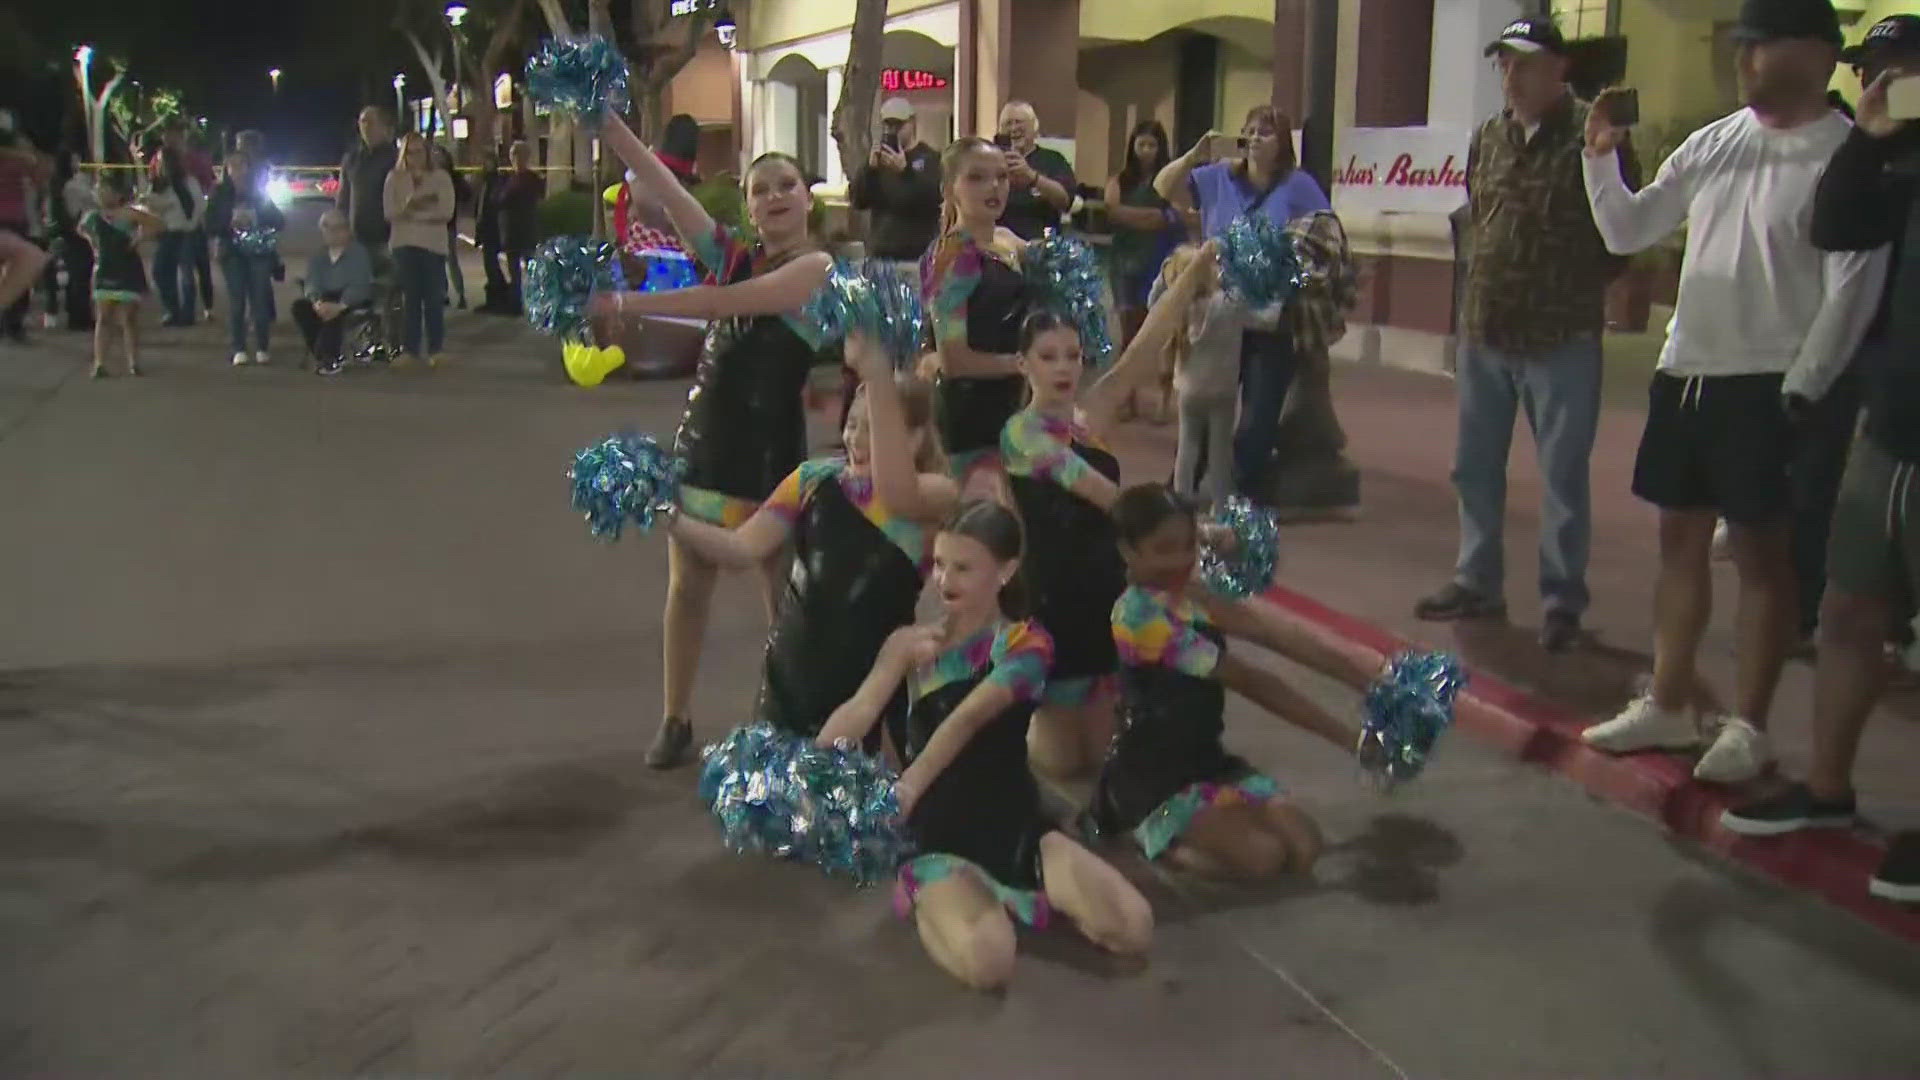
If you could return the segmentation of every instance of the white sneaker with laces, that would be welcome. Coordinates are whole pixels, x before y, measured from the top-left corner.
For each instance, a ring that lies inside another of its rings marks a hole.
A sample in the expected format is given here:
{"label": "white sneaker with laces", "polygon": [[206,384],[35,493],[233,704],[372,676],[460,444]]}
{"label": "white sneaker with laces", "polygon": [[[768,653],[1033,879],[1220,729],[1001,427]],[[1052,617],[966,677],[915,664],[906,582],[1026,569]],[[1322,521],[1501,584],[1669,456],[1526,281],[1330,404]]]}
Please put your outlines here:
{"label": "white sneaker with laces", "polygon": [[1685,749],[1699,744],[1699,733],[1691,717],[1684,710],[1668,711],[1655,705],[1650,695],[1644,695],[1631,702],[1613,718],[1582,731],[1582,740],[1597,749],[1616,754],[1648,749]]}
{"label": "white sneaker with laces", "polygon": [[254,353],[253,360],[253,364],[264,366],[269,364],[269,353],[263,349]]}
{"label": "white sneaker with laces", "polygon": [[246,366],[250,361],[249,354],[243,351],[239,351],[234,354],[231,362],[233,366],[237,367]]}
{"label": "white sneaker with laces", "polygon": [[1695,767],[1694,776],[1698,780],[1717,783],[1739,783],[1755,778],[1772,759],[1770,746],[1765,734],[1743,718],[1729,717]]}

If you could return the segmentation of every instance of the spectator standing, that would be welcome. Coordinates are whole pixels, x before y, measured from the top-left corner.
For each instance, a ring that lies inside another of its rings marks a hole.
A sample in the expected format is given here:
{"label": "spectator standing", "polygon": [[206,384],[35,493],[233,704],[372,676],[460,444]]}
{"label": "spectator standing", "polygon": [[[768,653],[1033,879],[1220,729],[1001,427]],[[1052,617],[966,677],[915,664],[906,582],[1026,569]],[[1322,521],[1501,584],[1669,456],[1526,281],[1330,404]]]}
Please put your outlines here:
{"label": "spectator standing", "polygon": [[499,168],[505,153],[498,147],[489,150],[481,169],[475,192],[475,243],[479,247],[486,284],[483,302],[477,310],[489,314],[512,314],[512,305],[509,299],[507,280],[500,265],[504,254],[504,243],[500,217],[500,195],[504,177]]}
{"label": "spectator standing", "polygon": [[359,141],[343,158],[336,204],[347,216],[355,237],[374,259],[377,268],[386,261],[390,227],[382,200],[387,177],[394,171],[398,158],[392,122],[384,108],[374,105],[362,109],[358,118]]}
{"label": "spectator standing", "polygon": [[[59,273],[64,272],[66,277],[61,298],[69,331],[91,331],[95,325],[91,293],[93,261],[92,248],[78,230],[79,223],[97,204],[91,182],[78,165],[78,155],[63,148],[56,154],[52,184],[57,196],[50,204],[55,248],[59,263],[57,268],[50,266],[47,272],[54,274],[59,288]],[[197,234],[202,240],[205,233],[202,229]]]}
{"label": "spectator standing", "polygon": [[[251,159],[237,150],[227,156],[225,174],[208,200],[205,219],[208,231],[218,245],[222,270],[227,284],[229,333],[233,366],[267,365],[271,321],[269,299],[273,287],[272,272],[278,254],[262,250],[251,240],[262,231],[284,228],[284,218],[277,206],[265,194]],[[249,317],[253,328],[253,352],[247,351]]]}
{"label": "spectator standing", "polygon": [[321,374],[333,374],[341,369],[344,323],[343,314],[370,304],[372,292],[372,264],[364,247],[354,240],[347,219],[337,208],[329,208],[318,220],[323,245],[309,260],[301,299],[295,300],[290,311],[305,340],[307,349]]}
{"label": "spectator standing", "polygon": [[880,139],[850,184],[849,197],[853,208],[871,213],[866,255],[897,264],[896,268],[910,275],[917,274],[918,261],[932,243],[940,225],[940,155],[919,139],[914,109],[906,99],[896,96],[883,102],[880,109]]}
{"label": "spectator standing", "polygon": [[1796,424],[1829,388],[1858,345],[1878,303],[1886,269],[1885,253],[1822,254],[1807,239],[1814,186],[1851,127],[1825,100],[1842,41],[1837,16],[1828,0],[1746,0],[1734,30],[1744,108],[1695,132],[1670,155],[1646,189],[1632,194],[1624,183],[1617,152],[1626,132],[1607,123],[1609,90],[1589,112],[1583,168],[1594,219],[1611,252],[1643,251],[1686,221],[1688,227],[1676,308],[1649,395],[1648,415],[1633,474],[1633,493],[1661,510],[1653,679],[1649,693],[1583,734],[1588,743],[1609,752],[1694,746],[1701,736],[1691,711],[1697,649],[1711,614],[1710,548],[1717,515],[1726,518],[1740,584],[1735,715],[1725,721],[1694,770],[1699,779],[1729,783],[1752,779],[1772,757],[1763,731],[1795,623],[1796,591],[1790,556],[1790,462]]}
{"label": "spectator standing", "polygon": [[1070,165],[1061,153],[1037,145],[1040,126],[1034,107],[1025,101],[1008,101],[999,116],[999,138],[995,140],[1005,154],[1010,191],[999,223],[1021,239],[1031,240],[1060,225],[1062,217],[1071,207],[1077,183]]}
{"label": "spectator standing", "polygon": [[[1568,62],[1564,40],[1550,17],[1513,20],[1484,51],[1498,64],[1507,105],[1475,131],[1468,150],[1467,278],[1461,311],[1462,341],[1457,359],[1458,427],[1453,478],[1459,504],[1460,544],[1452,581],[1416,605],[1416,615],[1428,620],[1499,617],[1506,613],[1503,533],[1508,459],[1517,415],[1523,412],[1537,448],[1543,488],[1538,578],[1544,612],[1539,641],[1548,651],[1561,652],[1575,643],[1589,598],[1586,577],[1591,542],[1590,461],[1600,410],[1605,291],[1625,260],[1609,254],[1586,203],[1582,161],[1589,104],[1576,100],[1566,82]],[[1638,187],[1637,160],[1627,151],[1622,158],[1630,186]]]}
{"label": "spectator standing", "polygon": [[443,362],[447,224],[454,211],[454,193],[448,173],[434,166],[426,139],[411,131],[400,141],[400,163],[389,176],[383,188],[385,210],[391,227],[391,251],[403,303],[402,334],[404,352],[395,358],[397,363],[424,356],[431,367]]}
{"label": "spectator standing", "polygon": [[[1182,218],[1153,188],[1154,179],[1172,158],[1165,128],[1155,119],[1138,122],[1129,137],[1124,169],[1108,181],[1103,195],[1112,236],[1110,255],[1111,285],[1121,326],[1120,348],[1130,340],[1146,317],[1148,298],[1162,264],[1182,236]],[[1162,423],[1173,389],[1170,381],[1174,373],[1163,357],[1161,378],[1140,387],[1121,415],[1147,414]],[[1237,377],[1239,360],[1236,355],[1232,364]]]}
{"label": "spectator standing", "polygon": [[531,168],[532,154],[530,145],[522,139],[513,143],[509,150],[510,171],[500,184],[498,191],[498,214],[502,241],[506,257],[511,313],[521,314],[521,293],[524,262],[539,241],[538,208],[543,195],[543,184],[539,174]]}
{"label": "spectator standing", "polygon": [[[1198,210],[1204,238],[1216,238],[1235,218],[1258,213],[1281,226],[1304,215],[1330,209],[1330,202],[1315,180],[1297,167],[1290,120],[1264,103],[1248,110],[1238,140],[1240,157],[1215,161],[1222,136],[1210,131],[1185,154],[1169,163],[1154,180],[1155,190],[1178,210]],[[1235,473],[1243,492],[1256,486],[1273,456],[1281,413],[1299,361],[1291,335],[1285,325],[1273,331],[1249,329],[1242,338],[1242,411],[1235,446]]]}
{"label": "spectator standing", "polygon": [[455,211],[447,223],[447,278],[456,298],[456,308],[463,310],[468,306],[463,271],[460,263],[458,224],[460,212],[471,204],[472,189],[456,167],[450,150],[444,144],[434,143],[432,147],[436,167],[447,175],[454,194]]}
{"label": "spectator standing", "polygon": [[[1721,822],[1736,833],[1768,837],[1816,827],[1851,828],[1857,821],[1851,774],[1863,729],[1888,681],[1882,646],[1887,627],[1920,592],[1920,507],[1907,494],[1920,465],[1920,252],[1908,235],[1920,196],[1914,173],[1891,166],[1920,152],[1920,126],[1889,117],[1887,85],[1904,72],[1920,68],[1920,16],[1896,15],[1880,21],[1846,58],[1866,69],[1867,88],[1857,104],[1858,124],[1836,151],[1817,189],[1812,216],[1812,241],[1825,251],[1870,251],[1891,244],[1892,279],[1880,310],[1881,335],[1864,356],[1866,422],[1853,445],[1832,520],[1828,549],[1829,581],[1818,623],[1812,758],[1806,781],[1726,811]],[[1920,903],[1920,832],[1897,835],[1868,885],[1871,893],[1891,900]]]}
{"label": "spectator standing", "polygon": [[202,224],[207,194],[187,166],[180,151],[164,146],[156,159],[160,166],[146,198],[146,210],[159,220],[162,229],[154,259],[154,278],[164,317],[163,326],[186,327],[196,323],[194,263],[194,238]]}
{"label": "spectator standing", "polygon": [[[10,252],[7,258],[7,281],[11,286],[16,273],[25,274],[26,284],[0,308],[0,326],[15,343],[26,343],[26,323],[33,283],[37,282],[48,258],[44,249],[33,241],[39,192],[50,176],[46,160],[25,137],[16,131],[13,112],[0,108],[0,228],[16,239],[8,244],[19,252],[17,258]],[[38,257],[26,253],[28,248],[39,249]]]}
{"label": "spectator standing", "polygon": [[112,340],[117,337],[123,345],[127,376],[139,376],[138,343],[139,310],[148,288],[147,275],[137,244],[147,235],[159,231],[160,221],[148,212],[131,206],[131,186],[125,174],[103,174],[95,184],[99,208],[88,211],[79,224],[79,230],[94,249],[92,289],[97,318],[91,377],[97,380],[106,376],[105,359]]}

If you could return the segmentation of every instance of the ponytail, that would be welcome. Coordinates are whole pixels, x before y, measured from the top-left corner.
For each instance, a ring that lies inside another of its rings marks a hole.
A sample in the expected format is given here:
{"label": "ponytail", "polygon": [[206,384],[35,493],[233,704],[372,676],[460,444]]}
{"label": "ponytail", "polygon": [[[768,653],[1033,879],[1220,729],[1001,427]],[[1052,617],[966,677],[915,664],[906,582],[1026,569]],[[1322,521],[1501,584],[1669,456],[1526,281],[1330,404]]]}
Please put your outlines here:
{"label": "ponytail", "polygon": [[[1019,518],[1011,511],[997,502],[987,499],[974,499],[961,503],[939,531],[952,535],[966,537],[982,544],[993,558],[1003,564],[1018,561],[1024,552],[1024,532]],[[1001,613],[1007,619],[1017,621],[1028,617],[1032,611],[1023,568],[1018,568],[998,591],[997,598]]]}

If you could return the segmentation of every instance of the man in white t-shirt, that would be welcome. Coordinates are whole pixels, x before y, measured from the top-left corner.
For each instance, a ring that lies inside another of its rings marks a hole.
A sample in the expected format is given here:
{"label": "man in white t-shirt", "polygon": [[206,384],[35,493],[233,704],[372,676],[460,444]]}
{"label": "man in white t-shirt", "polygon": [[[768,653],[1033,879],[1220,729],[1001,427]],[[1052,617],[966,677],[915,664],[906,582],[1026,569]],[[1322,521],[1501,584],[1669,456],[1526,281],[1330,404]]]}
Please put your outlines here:
{"label": "man in white t-shirt", "polygon": [[1656,591],[1655,663],[1650,693],[1584,734],[1587,743],[1612,752],[1695,746],[1701,734],[1692,712],[1696,651],[1711,615],[1710,550],[1717,517],[1726,518],[1739,580],[1735,706],[1694,770],[1697,779],[1733,783],[1756,776],[1771,758],[1763,727],[1796,624],[1796,585],[1790,559],[1788,471],[1798,417],[1824,394],[1852,356],[1874,313],[1886,272],[1885,251],[1822,254],[1810,242],[1811,197],[1828,161],[1851,127],[1826,99],[1842,38],[1830,0],[1745,0],[1735,32],[1744,108],[1695,132],[1663,163],[1652,183],[1635,195],[1622,182],[1615,152],[1625,132],[1608,124],[1609,110],[1597,102],[1588,120],[1585,181],[1596,225],[1611,252],[1630,255],[1658,242],[1685,222],[1688,230],[1675,311],[1650,392],[1647,422],[1634,468],[1633,492],[1660,509],[1660,568]]}

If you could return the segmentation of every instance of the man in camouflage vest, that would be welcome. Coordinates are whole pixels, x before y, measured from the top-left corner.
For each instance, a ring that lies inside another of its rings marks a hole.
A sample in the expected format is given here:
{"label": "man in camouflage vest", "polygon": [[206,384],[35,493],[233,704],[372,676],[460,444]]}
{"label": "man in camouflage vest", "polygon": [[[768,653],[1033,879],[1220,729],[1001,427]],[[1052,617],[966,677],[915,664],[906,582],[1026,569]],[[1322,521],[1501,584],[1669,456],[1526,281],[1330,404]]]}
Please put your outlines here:
{"label": "man in camouflage vest", "polygon": [[1503,534],[1507,462],[1516,416],[1523,410],[1537,445],[1544,484],[1539,576],[1544,612],[1540,643],[1555,652],[1574,644],[1589,597],[1585,580],[1590,544],[1589,459],[1599,418],[1605,290],[1624,263],[1607,252],[1586,204],[1581,155],[1588,107],[1570,93],[1565,42],[1550,18],[1516,19],[1484,50],[1501,71],[1506,106],[1475,131],[1468,154],[1467,280],[1461,294],[1461,343],[1457,360],[1459,427],[1453,476],[1459,503],[1461,538],[1453,580],[1415,606],[1418,617],[1437,621],[1505,615]]}

